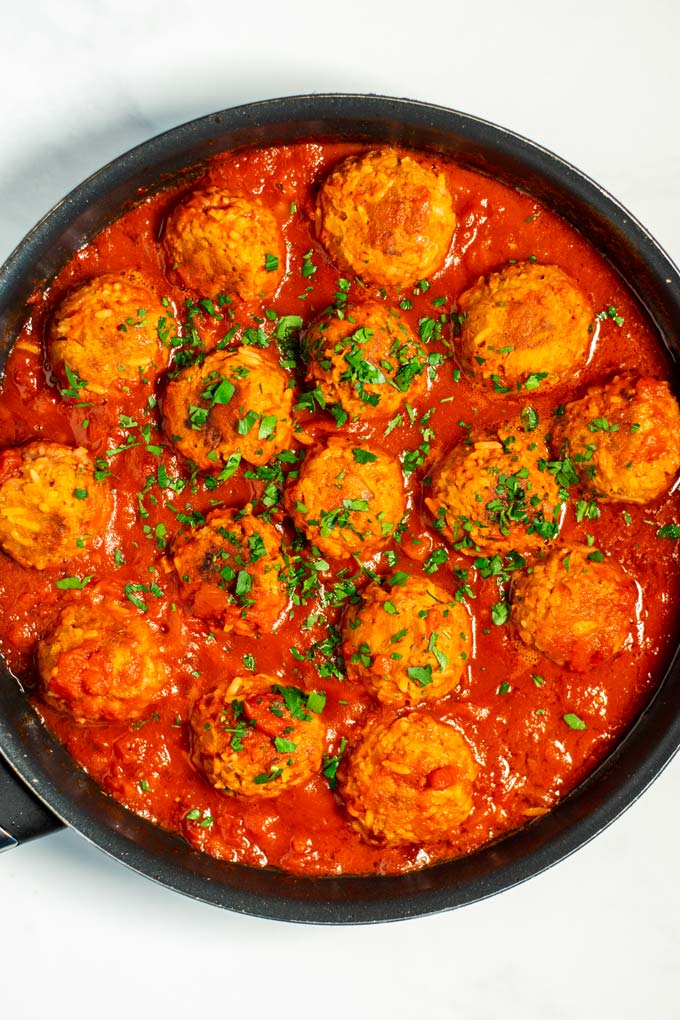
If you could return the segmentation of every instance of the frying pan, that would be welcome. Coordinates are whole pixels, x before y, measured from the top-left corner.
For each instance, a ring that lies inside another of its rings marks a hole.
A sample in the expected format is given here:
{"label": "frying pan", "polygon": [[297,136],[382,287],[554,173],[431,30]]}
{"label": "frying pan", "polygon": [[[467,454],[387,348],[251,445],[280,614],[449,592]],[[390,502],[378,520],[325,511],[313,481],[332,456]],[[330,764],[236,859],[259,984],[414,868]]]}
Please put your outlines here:
{"label": "frying pan", "polygon": [[[666,765],[680,745],[680,666],[677,650],[654,697],[607,759],[553,811],[500,841],[463,858],[403,876],[304,878],[222,862],[192,850],[178,837],[148,823],[105,796],[43,727],[24,695],[16,678],[0,663],[0,752],[0,825],[0,846],[11,846],[67,824],[117,860],[175,890],[234,911],[271,918],[314,923],[363,923],[400,919],[458,907],[504,890],[548,868],[590,840],[628,807]],[[318,95],[285,98],[233,108],[177,127],[133,149],[90,177],[52,210],[19,245],[0,271],[0,371],[24,318],[31,291],[48,283],[78,249],[143,194],[178,180],[187,169],[221,152],[244,146],[289,143],[310,138],[390,143],[429,149],[532,194],[575,226],[618,270],[648,312],[675,362],[680,338],[680,276],[676,267],[649,233],[603,189],[554,154],[505,129],[461,113],[423,103],[365,95]]]}

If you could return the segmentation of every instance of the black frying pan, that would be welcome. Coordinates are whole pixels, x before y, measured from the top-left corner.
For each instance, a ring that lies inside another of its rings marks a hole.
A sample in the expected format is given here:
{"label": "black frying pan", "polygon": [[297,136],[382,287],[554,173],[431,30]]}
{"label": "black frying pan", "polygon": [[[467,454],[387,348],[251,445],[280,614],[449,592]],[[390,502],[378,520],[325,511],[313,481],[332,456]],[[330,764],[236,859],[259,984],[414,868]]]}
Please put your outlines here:
{"label": "black frying pan", "polygon": [[[390,877],[308,879],[220,862],[191,850],[181,839],[142,820],[105,796],[42,726],[10,673],[0,664],[0,750],[12,768],[0,764],[0,848],[68,824],[113,857],[177,891],[240,912],[302,922],[355,923],[391,920],[435,912],[473,902],[516,884],[546,869],[591,839],[630,805],[670,760],[680,744],[680,665],[677,655],[648,707],[606,761],[553,811],[506,838],[467,857],[412,874]],[[50,280],[81,245],[133,203],[140,189],[157,188],[213,154],[241,146],[285,143],[313,137],[388,142],[433,150],[529,192],[573,224],[608,258],[638,296],[674,357],[680,349],[680,274],[669,258],[641,225],[605,191],[555,155],[510,132],[467,115],[416,102],[357,95],[328,95],[287,98],[239,107],[183,125],[137,147],[105,167],[73,191],[34,228],[0,270],[0,369],[27,313],[26,302],[32,291]]]}

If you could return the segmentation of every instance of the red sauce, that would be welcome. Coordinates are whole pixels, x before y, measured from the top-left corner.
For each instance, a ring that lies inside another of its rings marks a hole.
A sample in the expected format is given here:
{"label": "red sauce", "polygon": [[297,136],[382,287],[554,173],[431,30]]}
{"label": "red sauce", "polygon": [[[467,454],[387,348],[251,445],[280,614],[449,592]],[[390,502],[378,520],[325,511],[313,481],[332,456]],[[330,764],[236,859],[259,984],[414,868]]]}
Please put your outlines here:
{"label": "red sauce", "polygon": [[[31,314],[9,359],[0,402],[0,447],[42,438],[87,447],[95,457],[125,443],[133,430],[119,426],[121,413],[153,426],[152,442],[165,445],[161,460],[139,445],[110,459],[115,505],[103,552],[87,553],[63,570],[27,571],[0,552],[0,647],[10,667],[33,691],[34,703],[50,728],[102,788],[135,812],[183,835],[193,846],[224,859],[309,874],[397,873],[470,851],[548,811],[608,753],[644,705],[667,664],[677,623],[680,588],[676,543],[655,537],[659,526],[679,518],[677,493],[643,507],[603,502],[599,519],[578,524],[570,503],[561,539],[583,543],[586,531],[639,582],[642,598],[637,634],[615,662],[581,675],[571,674],[523,648],[508,627],[491,624],[490,606],[499,599],[497,583],[471,574],[477,651],[458,690],[427,710],[462,730],[479,763],[474,810],[450,843],[429,847],[382,848],[368,845],[351,826],[341,801],[323,776],[272,799],[248,800],[227,796],[211,788],[190,763],[187,720],[193,701],[219,678],[247,672],[243,660],[302,688],[326,690],[327,753],[336,754],[343,736],[351,748],[367,719],[382,710],[359,685],[319,677],[313,664],[294,658],[324,636],[325,628],[301,626],[318,607],[312,601],[296,609],[275,636],[258,639],[226,636],[184,612],[176,578],[152,536],[156,525],[164,522],[171,537],[180,527],[167,501],[207,513],[215,499],[234,507],[262,494],[263,483],[238,476],[210,491],[199,478],[180,495],[154,489],[158,502],[146,499],[142,518],[137,495],[162,462],[170,476],[189,478],[186,464],[164,437],[158,411],[144,411],[149,390],[81,409],[63,401],[44,370],[42,336],[52,308],[73,284],[100,273],[136,268],[181,311],[187,295],[164,262],[158,240],[167,211],[188,185],[146,197],[78,253],[44,292],[35,295]],[[417,333],[419,319],[450,311],[460,293],[483,275],[517,259],[557,264],[579,281],[597,310],[615,306],[624,323],[600,321],[594,354],[575,388],[530,395],[542,421],[549,421],[555,406],[622,368],[669,378],[669,364],[653,328],[627,288],[603,258],[572,227],[532,199],[493,180],[443,162],[458,221],[450,260],[425,293],[405,293],[414,306],[403,314]],[[163,596],[146,596],[149,616],[171,622],[159,652],[174,665],[173,691],[152,707],[147,718],[134,723],[79,725],[43,704],[36,686],[35,645],[54,620],[63,597],[53,581],[74,572],[121,595],[124,585],[157,581]],[[216,159],[205,170],[209,181],[262,197],[280,216],[290,254],[289,272],[272,307],[278,315],[301,315],[306,323],[333,301],[339,275],[316,240],[313,227],[314,189],[327,168],[359,145],[306,144],[238,153]],[[417,420],[431,406],[435,438],[426,464],[409,478],[414,508],[393,569],[408,569],[442,543],[416,493],[432,462],[466,434],[459,422],[490,426],[520,411],[512,399],[487,396],[464,379],[454,382],[454,361],[443,364],[425,399],[415,406],[416,418],[384,436],[384,424],[353,423],[348,430],[399,454],[422,442]],[[234,321],[198,314],[192,322],[210,350],[233,324],[252,326],[252,309],[233,302]],[[470,568],[472,561],[454,552],[433,579],[455,590],[454,567]],[[319,439],[335,426],[312,416],[305,425]],[[318,272],[311,279],[301,277],[302,255],[310,251]],[[587,728],[574,731],[563,720],[565,713],[577,713]],[[343,608],[326,610],[327,622],[338,624]],[[362,293],[353,283],[351,300]],[[371,287],[364,296],[382,297]],[[115,550],[125,559],[116,567]]]}

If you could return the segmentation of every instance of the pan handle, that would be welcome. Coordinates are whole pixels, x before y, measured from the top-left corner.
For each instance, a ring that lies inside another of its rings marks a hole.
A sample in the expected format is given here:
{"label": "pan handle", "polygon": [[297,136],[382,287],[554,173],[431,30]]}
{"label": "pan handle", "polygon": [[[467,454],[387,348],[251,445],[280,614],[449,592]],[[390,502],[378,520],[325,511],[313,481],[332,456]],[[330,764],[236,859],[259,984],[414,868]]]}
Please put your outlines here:
{"label": "pan handle", "polygon": [[37,837],[48,834],[63,827],[63,823],[42,803],[20,779],[0,755],[0,852]]}

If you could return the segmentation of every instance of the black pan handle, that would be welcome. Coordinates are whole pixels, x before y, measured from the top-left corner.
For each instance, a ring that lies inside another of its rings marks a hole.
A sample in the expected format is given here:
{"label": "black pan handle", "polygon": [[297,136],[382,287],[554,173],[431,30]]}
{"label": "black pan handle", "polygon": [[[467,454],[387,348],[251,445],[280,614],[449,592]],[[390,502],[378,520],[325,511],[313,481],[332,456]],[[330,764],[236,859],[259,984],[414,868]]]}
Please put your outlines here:
{"label": "black pan handle", "polygon": [[19,778],[0,754],[0,851],[7,849],[40,836],[46,835],[63,827],[63,823],[43,804]]}

